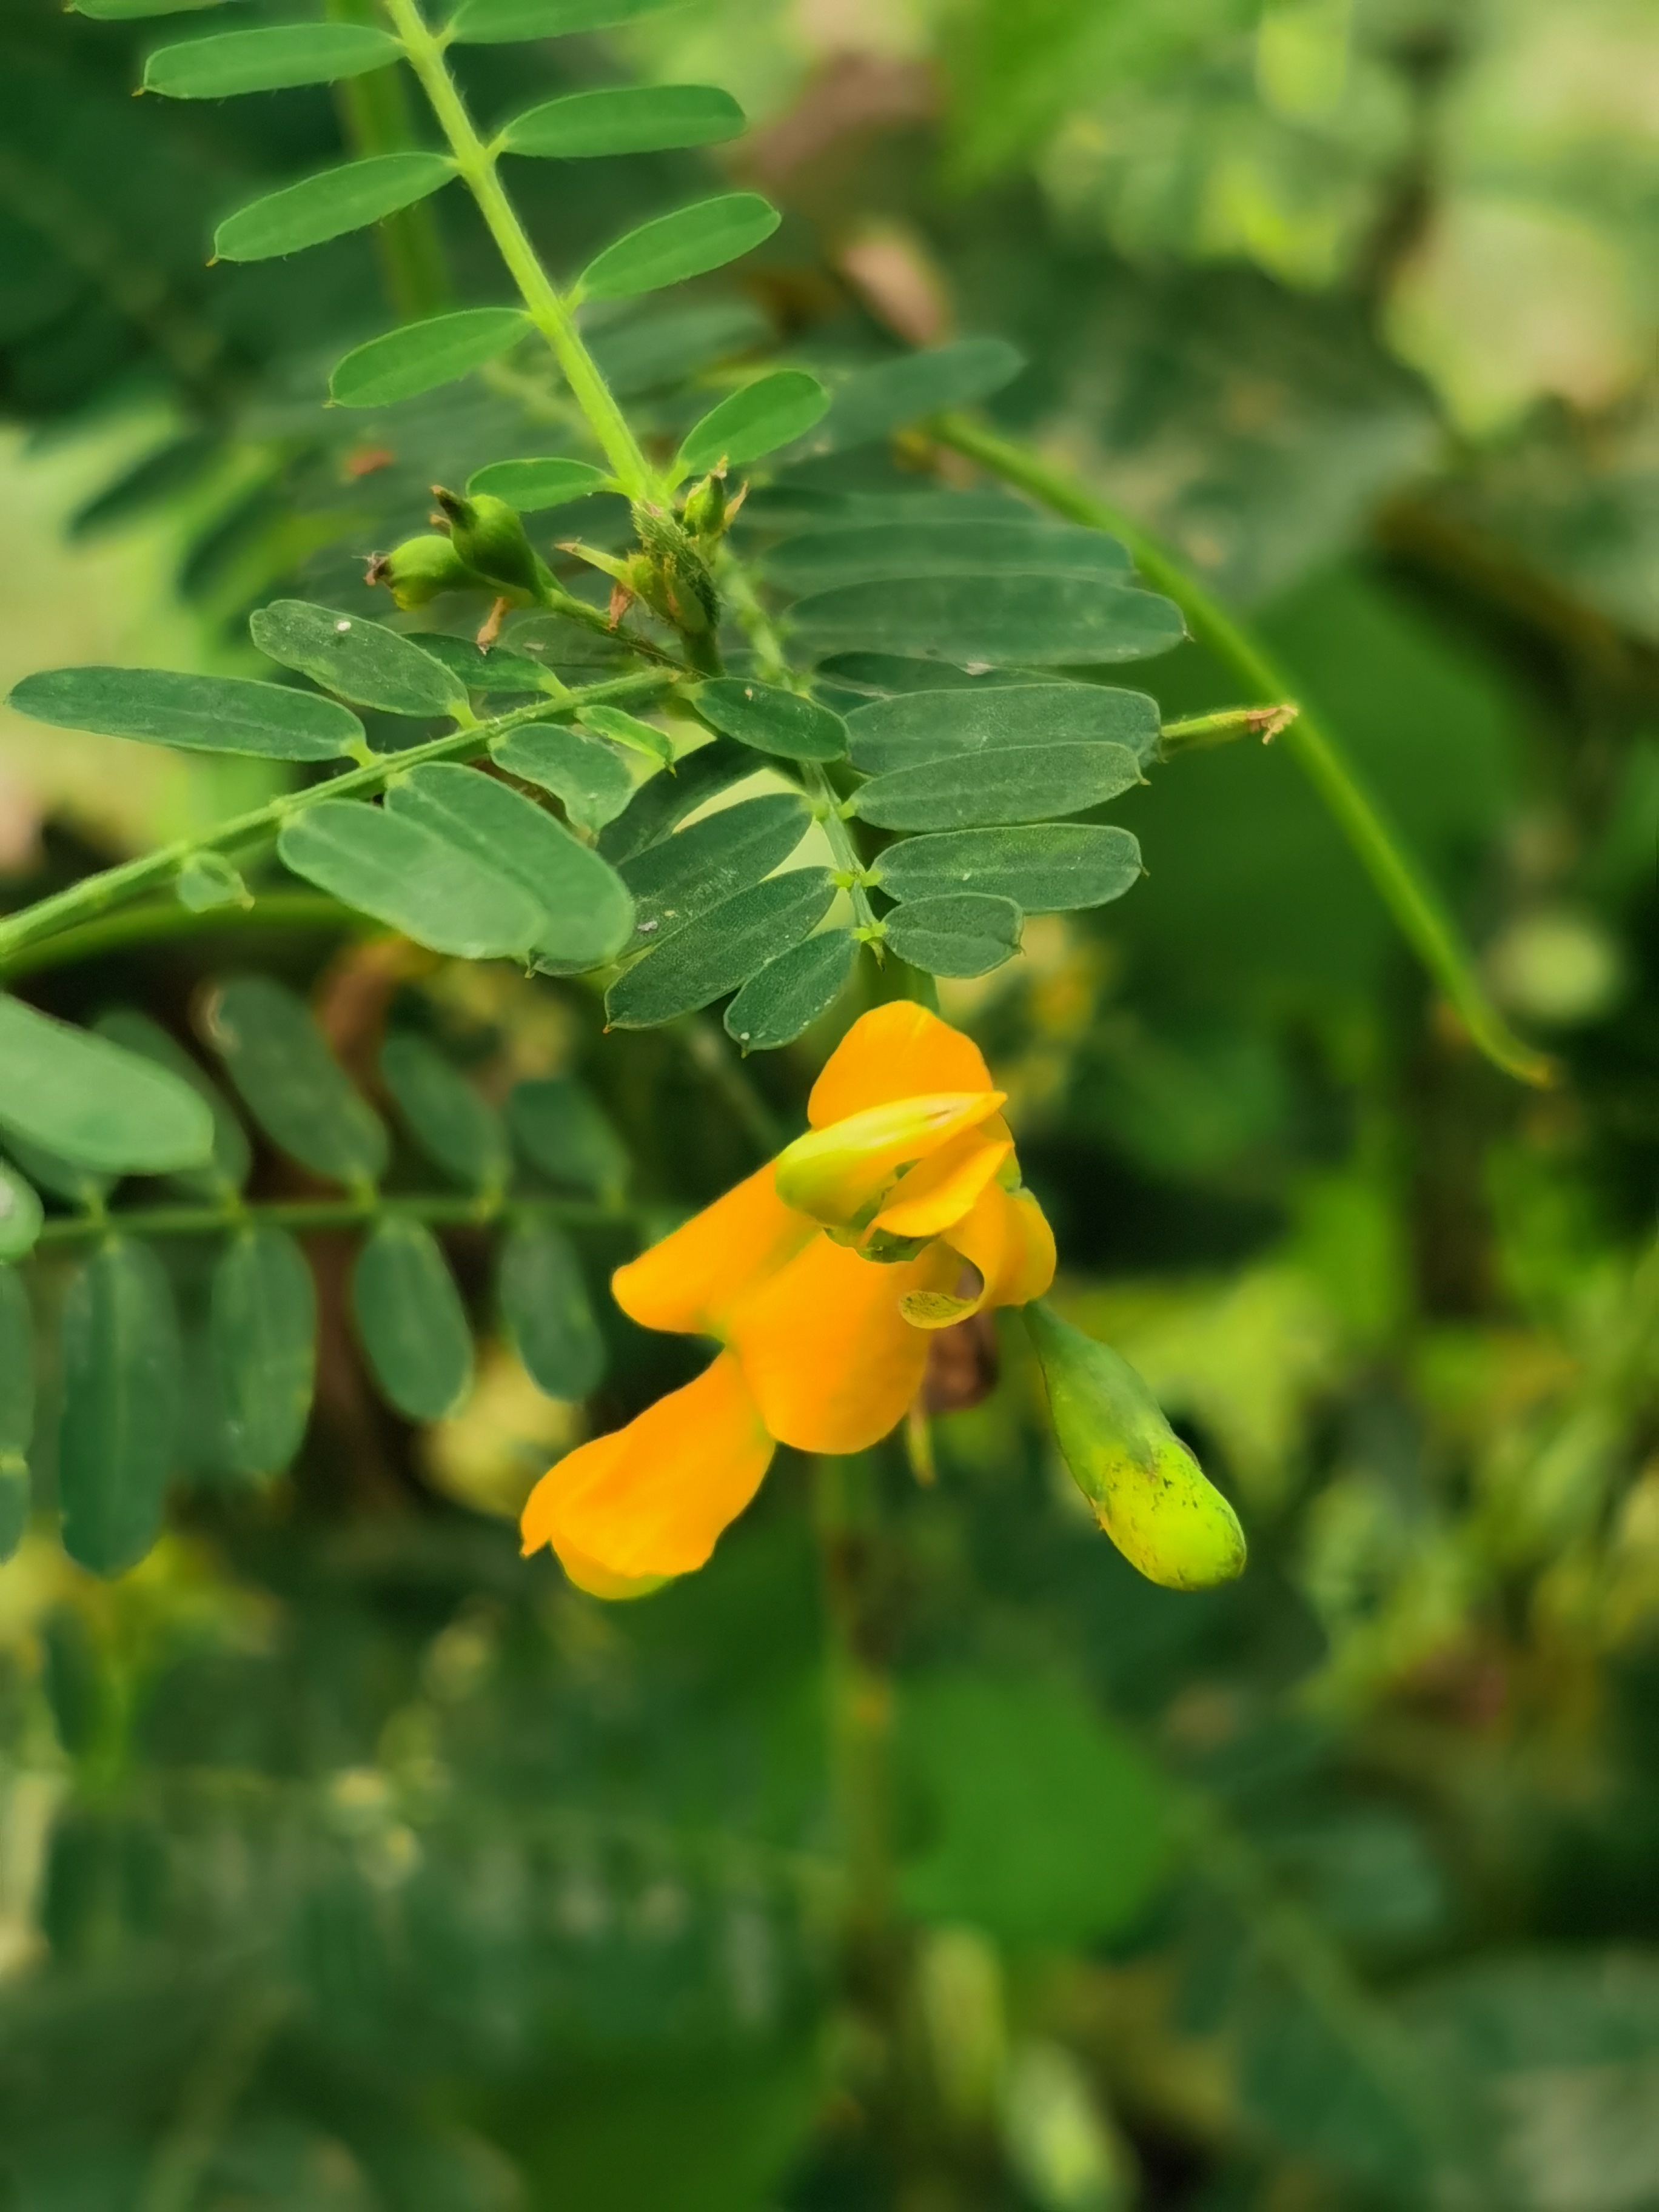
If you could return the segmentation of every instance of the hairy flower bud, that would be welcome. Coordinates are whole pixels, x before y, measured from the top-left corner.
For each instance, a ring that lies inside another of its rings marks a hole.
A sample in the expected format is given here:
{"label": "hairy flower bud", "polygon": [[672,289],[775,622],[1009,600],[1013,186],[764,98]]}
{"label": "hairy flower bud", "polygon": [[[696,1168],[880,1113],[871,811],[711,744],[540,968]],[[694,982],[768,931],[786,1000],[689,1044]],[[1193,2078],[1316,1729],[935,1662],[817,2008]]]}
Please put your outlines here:
{"label": "hairy flower bud", "polygon": [[489,589],[486,580],[467,566],[450,538],[434,534],[409,539],[389,553],[375,555],[368,564],[367,580],[371,586],[384,585],[389,588],[398,609],[421,607],[445,591]]}
{"label": "hairy flower bud", "polygon": [[501,591],[538,599],[550,581],[550,574],[532,545],[519,513],[507,501],[487,494],[465,498],[434,485],[434,495],[450,526],[452,540],[458,555],[475,573]]}
{"label": "hairy flower bud", "polygon": [[1143,1379],[1117,1352],[1064,1322],[1039,1301],[1024,1307],[1025,1319],[1043,1371],[1057,1441],[1066,1464],[1112,1542],[1144,1576],[1165,1587],[1194,1591],[1235,1579],[1246,1564],[1246,1540],[1230,1502],[1206,1480],[1194,1455],[1174,1433]]}

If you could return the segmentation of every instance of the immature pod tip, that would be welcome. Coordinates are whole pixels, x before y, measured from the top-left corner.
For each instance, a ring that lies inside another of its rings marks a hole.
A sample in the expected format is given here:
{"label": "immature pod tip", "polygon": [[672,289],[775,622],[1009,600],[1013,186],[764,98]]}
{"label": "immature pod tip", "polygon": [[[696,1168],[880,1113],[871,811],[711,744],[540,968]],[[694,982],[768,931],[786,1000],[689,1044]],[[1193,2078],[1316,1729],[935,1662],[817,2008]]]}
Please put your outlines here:
{"label": "immature pod tip", "polygon": [[1246,1565],[1245,1537],[1231,1503],[1206,1480],[1192,1452],[1174,1433],[1144,1380],[1117,1352],[1060,1319],[1040,1300],[1023,1310],[1042,1370],[1057,1441],[1068,1468],[1111,1541],[1144,1576],[1164,1587],[1188,1590],[1206,1589],[1237,1577]]}
{"label": "immature pod tip", "polygon": [[538,599],[549,579],[545,567],[532,545],[519,513],[505,500],[483,493],[465,497],[434,485],[432,493],[449,526],[452,541],[459,556],[475,573],[499,589]]}

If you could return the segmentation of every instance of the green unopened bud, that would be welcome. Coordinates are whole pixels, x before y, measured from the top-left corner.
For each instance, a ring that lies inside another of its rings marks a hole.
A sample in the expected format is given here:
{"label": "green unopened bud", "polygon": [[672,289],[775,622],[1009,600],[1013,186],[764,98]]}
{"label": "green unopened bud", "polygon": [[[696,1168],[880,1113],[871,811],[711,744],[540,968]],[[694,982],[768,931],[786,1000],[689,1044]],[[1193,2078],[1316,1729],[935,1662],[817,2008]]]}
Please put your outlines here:
{"label": "green unopened bud", "polygon": [[682,512],[684,527],[695,538],[718,539],[724,532],[728,519],[728,503],[723,471],[707,474],[686,495]]}
{"label": "green unopened bud", "polygon": [[1023,1309],[1044,1376],[1057,1441],[1069,1468],[1111,1541],[1145,1577],[1166,1588],[1194,1590],[1212,1587],[1238,1577],[1247,1561],[1244,1535],[1230,1502],[1207,1481],[1191,1451],[1175,1435],[1145,1382],[1117,1352],[1062,1321],[1039,1301]]}
{"label": "green unopened bud", "polygon": [[549,573],[531,544],[518,511],[501,498],[483,494],[465,498],[434,485],[433,494],[450,526],[452,540],[457,554],[477,574],[501,590],[538,599],[550,580]]}
{"label": "green unopened bud", "polygon": [[448,538],[434,534],[410,539],[387,554],[376,555],[368,562],[367,582],[389,587],[398,608],[405,609],[422,606],[445,591],[489,588],[483,578],[468,568]]}

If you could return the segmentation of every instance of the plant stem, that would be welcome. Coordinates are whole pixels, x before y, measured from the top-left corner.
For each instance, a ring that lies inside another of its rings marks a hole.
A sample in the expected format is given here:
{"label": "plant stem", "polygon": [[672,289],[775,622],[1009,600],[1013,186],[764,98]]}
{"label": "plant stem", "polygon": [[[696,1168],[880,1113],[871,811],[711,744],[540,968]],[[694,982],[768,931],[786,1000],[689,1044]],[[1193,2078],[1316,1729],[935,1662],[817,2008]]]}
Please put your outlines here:
{"label": "plant stem", "polygon": [[380,789],[408,769],[428,761],[465,758],[485,750],[495,738],[526,722],[563,719],[577,713],[583,703],[627,697],[661,688],[671,678],[664,672],[641,672],[573,691],[559,701],[549,698],[450,732],[413,748],[380,757],[362,767],[283,796],[198,836],[186,838],[95,874],[0,921],[0,974],[8,973],[21,950],[105,913],[109,908],[167,881],[198,853],[234,849],[270,836],[289,818],[320,799],[366,796]]}
{"label": "plant stem", "polygon": [[390,1217],[438,1226],[478,1226],[522,1217],[556,1220],[561,1225],[580,1228],[634,1224],[641,1218],[634,1210],[601,1203],[508,1197],[497,1194],[444,1194],[387,1198],[370,1191],[346,1198],[135,1208],[94,1216],[54,1217],[44,1223],[37,1243],[41,1246],[79,1243],[118,1234],[157,1237],[224,1235],[248,1226],[263,1225],[301,1231],[355,1227]]}
{"label": "plant stem", "polygon": [[[1474,1044],[1493,1064],[1523,1082],[1543,1087],[1559,1079],[1555,1062],[1514,1035],[1486,994],[1447,908],[1362,783],[1334,734],[1305,707],[1284,732],[1284,741],[1334,817],[1407,939],[1459,1015]],[[1284,700],[1293,689],[1267,651],[1188,574],[1129,520],[1021,445],[962,415],[939,416],[931,427],[938,442],[969,458],[1057,514],[1113,534],[1125,542],[1146,580],[1179,605],[1193,635],[1265,701]]]}
{"label": "plant stem", "polygon": [[454,156],[458,171],[471,191],[535,325],[547,341],[612,471],[630,501],[648,498],[655,489],[654,474],[611,391],[577,331],[571,310],[551,283],[499,178],[495,155],[478,136],[444,58],[445,40],[428,27],[416,0],[383,0],[383,4]]}
{"label": "plant stem", "polygon": [[[373,234],[389,302],[402,321],[434,315],[453,303],[453,292],[434,206],[428,200],[397,211],[374,225]],[[414,148],[416,140],[407,86],[400,68],[395,64],[338,82],[333,90],[344,135],[353,151],[361,155],[374,155]],[[332,21],[374,25],[379,21],[374,0],[326,0],[326,13]]]}
{"label": "plant stem", "polygon": [[28,949],[0,968],[0,975],[7,981],[135,945],[211,933],[255,928],[336,930],[374,925],[355,909],[322,893],[277,891],[263,893],[248,907],[228,906],[196,911],[169,897],[75,927]]}

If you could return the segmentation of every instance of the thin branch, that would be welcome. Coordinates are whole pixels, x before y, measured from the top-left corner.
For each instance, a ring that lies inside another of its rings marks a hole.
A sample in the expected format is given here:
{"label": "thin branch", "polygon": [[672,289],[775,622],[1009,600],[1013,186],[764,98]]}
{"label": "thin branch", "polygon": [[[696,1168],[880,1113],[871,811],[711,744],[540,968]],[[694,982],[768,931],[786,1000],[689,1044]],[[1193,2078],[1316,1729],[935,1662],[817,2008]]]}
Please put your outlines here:
{"label": "thin branch", "polygon": [[346,1198],[118,1209],[96,1215],[51,1218],[43,1224],[38,1242],[40,1246],[76,1244],[119,1235],[159,1238],[229,1235],[245,1227],[261,1225],[301,1232],[357,1227],[390,1217],[438,1227],[486,1226],[519,1218],[550,1219],[566,1227],[637,1226],[646,1218],[641,1210],[604,1202],[509,1196],[496,1193],[443,1194],[386,1197],[369,1191]]}

